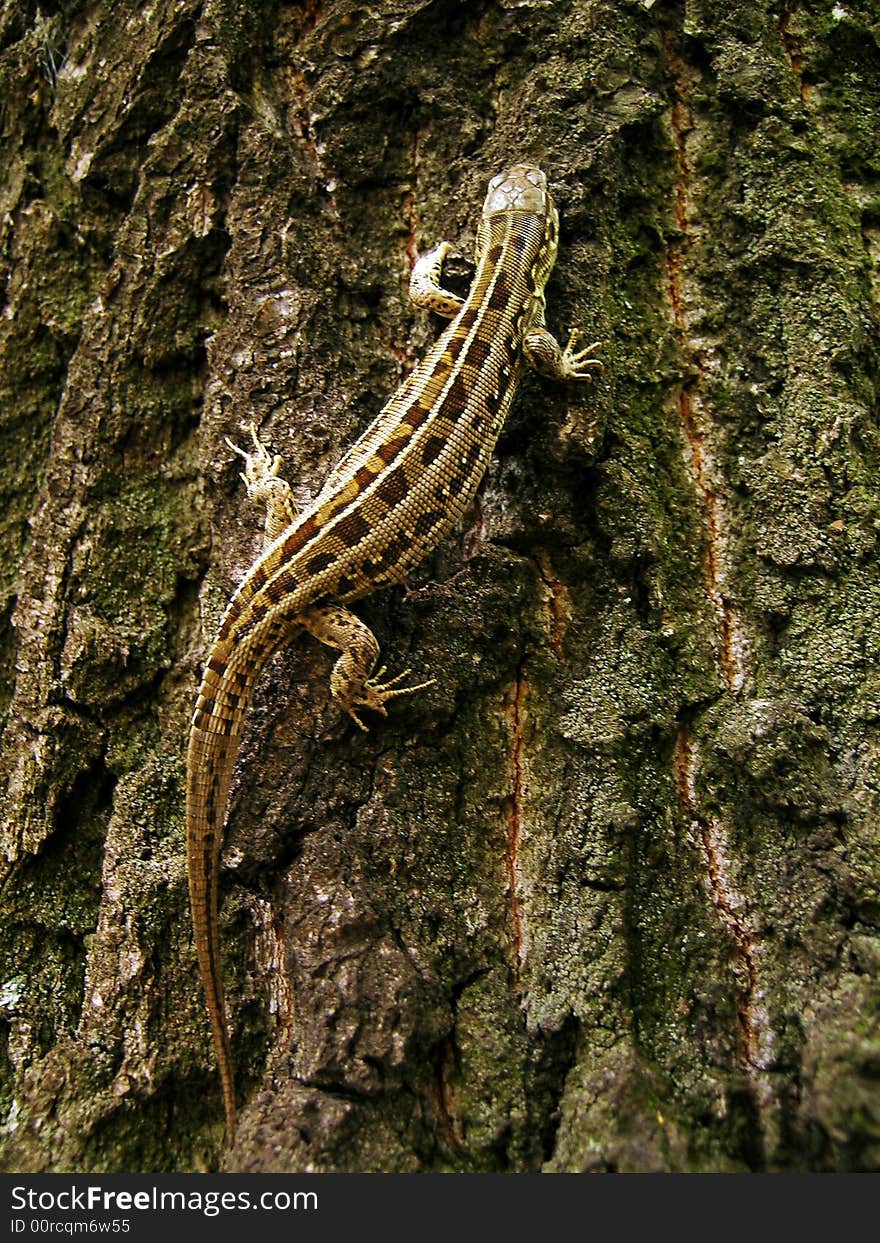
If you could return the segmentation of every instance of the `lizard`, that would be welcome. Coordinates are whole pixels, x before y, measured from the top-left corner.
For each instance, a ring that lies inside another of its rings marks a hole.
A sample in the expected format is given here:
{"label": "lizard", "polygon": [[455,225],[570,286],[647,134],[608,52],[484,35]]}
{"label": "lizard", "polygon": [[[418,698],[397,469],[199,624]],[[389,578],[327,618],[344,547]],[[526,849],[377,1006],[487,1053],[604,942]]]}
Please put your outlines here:
{"label": "lizard", "polygon": [[186,786],[187,867],[194,938],[220,1076],[228,1144],[234,1139],[236,1116],[233,1063],[220,966],[218,880],[228,800],[244,715],[255,684],[268,659],[303,629],[340,653],[329,679],[332,699],[363,731],[365,710],[385,717],[389,701],[421,691],[434,680],[403,686],[409,670],[385,681],[385,667],[377,669],[380,644],[347,605],[375,590],[401,581],[458,522],[474,497],[512,401],[524,360],[543,375],[565,381],[587,381],[602,363],[589,355],[599,343],[576,349],[582,333],[574,328],[564,349],[545,326],[545,288],[558,252],[558,215],[543,171],[521,162],[490,180],[477,231],[474,278],[464,299],[442,287],[442,267],[452,245],[444,241],[415,261],[410,282],[410,299],[452,321],[333,470],[313,502],[298,513],[290,486],[280,476],[281,458],[268,452],[251,424],[252,453],[226,442],[245,461],[242,476],[250,499],[265,510],[264,547],[232,596],[207,656],[189,735]]}

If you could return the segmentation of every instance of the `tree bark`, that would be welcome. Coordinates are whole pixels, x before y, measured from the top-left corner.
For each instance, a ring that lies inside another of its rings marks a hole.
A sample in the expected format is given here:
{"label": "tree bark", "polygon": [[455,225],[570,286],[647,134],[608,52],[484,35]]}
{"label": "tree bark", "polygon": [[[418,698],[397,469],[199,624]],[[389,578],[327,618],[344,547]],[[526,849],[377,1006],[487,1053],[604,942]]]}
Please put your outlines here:
{"label": "tree bark", "polygon": [[[862,1170],[880,1167],[878,586],[877,259],[880,252],[880,27],[871,4],[409,0],[249,5],[223,1],[7,3],[0,6],[0,255],[6,299],[0,324],[4,777],[0,1022],[4,1168],[35,1170],[681,1171]],[[242,1120],[234,1149],[224,1152],[221,1101],[189,927],[183,843],[183,754],[199,667],[226,602],[259,548],[259,527],[224,441],[255,420],[305,500],[440,330],[404,298],[413,256],[446,236],[461,254],[451,274],[466,289],[476,220],[489,176],[525,157],[545,168],[562,215],[560,258],[548,292],[551,330],[577,325],[603,344],[606,374],[586,392],[527,377],[469,520],[408,582],[357,606],[382,643],[383,663],[438,682],[361,736],[329,701],[330,653],[305,638],[270,662],[249,717],[231,804],[222,887],[222,939]]]}

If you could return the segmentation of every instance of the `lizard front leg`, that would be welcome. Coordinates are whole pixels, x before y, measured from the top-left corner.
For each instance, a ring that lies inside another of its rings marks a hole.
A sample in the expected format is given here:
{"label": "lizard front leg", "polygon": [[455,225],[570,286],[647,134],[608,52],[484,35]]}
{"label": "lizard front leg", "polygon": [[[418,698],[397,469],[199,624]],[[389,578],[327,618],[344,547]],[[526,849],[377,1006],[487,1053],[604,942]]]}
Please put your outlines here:
{"label": "lizard front leg", "polygon": [[361,730],[368,731],[358,714],[364,709],[370,709],[383,716],[387,715],[385,704],[394,698],[415,693],[433,684],[434,678],[413,686],[403,687],[398,685],[410,672],[409,668],[388,681],[380,681],[385,672],[385,666],[373,672],[380,651],[378,641],[366,624],[348,609],[340,605],[325,605],[310,608],[299,616],[298,621],[302,626],[323,643],[342,652],[331,673],[331,693],[338,706],[350,716]]}
{"label": "lizard front leg", "polygon": [[226,437],[226,443],[232,451],[244,460],[245,466],[240,475],[247,489],[248,498],[257,508],[265,507],[263,548],[264,552],[297,517],[298,510],[290,485],[277,474],[283,461],[280,455],[272,456],[257,435],[256,426],[252,421],[249,428],[254,445],[254,452],[241,449]]}
{"label": "lizard front leg", "polygon": [[556,338],[546,329],[543,297],[534,299],[531,306],[527,308],[524,320],[522,344],[523,352],[530,365],[541,374],[557,380],[592,380],[591,369],[604,370],[603,363],[599,359],[589,356],[601,343],[595,342],[579,350],[574,348],[577,341],[583,334],[577,327],[571,331],[567,345],[563,351]]}

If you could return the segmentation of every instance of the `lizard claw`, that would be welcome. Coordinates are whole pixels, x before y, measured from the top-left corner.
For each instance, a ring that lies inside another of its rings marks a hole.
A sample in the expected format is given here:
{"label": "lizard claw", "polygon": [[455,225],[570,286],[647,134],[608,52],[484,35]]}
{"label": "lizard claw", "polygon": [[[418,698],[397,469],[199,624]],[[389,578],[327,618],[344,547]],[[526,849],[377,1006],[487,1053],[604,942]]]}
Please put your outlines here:
{"label": "lizard claw", "polygon": [[595,368],[600,371],[604,371],[604,365],[600,359],[590,356],[592,352],[600,347],[601,342],[597,341],[579,350],[573,348],[576,342],[583,334],[579,328],[572,328],[568,342],[563,352],[562,365],[566,378],[591,381],[593,377],[589,368]]}
{"label": "lizard claw", "polygon": [[354,702],[342,702],[341,706],[363,732],[368,732],[368,728],[357,714],[365,708],[376,712],[383,717],[387,715],[386,703],[395,698],[416,693],[436,683],[437,679],[432,678],[418,684],[409,686],[397,685],[412,672],[409,667],[394,677],[383,682],[379,680],[387,670],[383,665],[376,673],[364,682],[362,692]]}
{"label": "lizard claw", "polygon": [[410,675],[411,669],[407,668],[393,678],[383,682],[378,681],[387,670],[384,665],[366,682],[365,687],[373,695],[377,697],[383,707],[386,701],[402,696],[413,694],[436,683],[436,679],[432,678],[418,684],[406,687],[402,687],[398,685],[403,679]]}
{"label": "lizard claw", "polygon": [[245,467],[240,476],[246,486],[249,499],[259,498],[267,483],[277,477],[283,461],[281,455],[271,455],[258,436],[255,423],[251,422],[249,429],[254,445],[254,451],[243,450],[226,436],[225,441],[228,446],[235,454],[244,459]]}

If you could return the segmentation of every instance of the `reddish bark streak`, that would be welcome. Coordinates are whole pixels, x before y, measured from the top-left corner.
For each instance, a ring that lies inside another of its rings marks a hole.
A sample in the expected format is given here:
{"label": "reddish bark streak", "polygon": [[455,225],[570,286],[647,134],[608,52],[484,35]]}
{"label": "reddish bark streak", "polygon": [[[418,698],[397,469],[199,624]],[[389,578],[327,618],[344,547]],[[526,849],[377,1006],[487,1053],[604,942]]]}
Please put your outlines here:
{"label": "reddish bark streak", "polygon": [[569,621],[569,613],[566,607],[568,592],[565,584],[555,576],[549,557],[543,551],[539,551],[534,559],[542,581],[548,589],[548,609],[550,617],[550,638],[555,652],[560,661],[564,658],[562,645]]}
{"label": "reddish bark streak", "polygon": [[777,26],[785,53],[789,61],[792,72],[797,81],[801,101],[805,106],[808,102],[809,85],[805,79],[804,73],[806,59],[802,52],[801,40],[789,31],[788,26],[792,15],[790,9],[786,9],[778,21]]}
{"label": "reddish bark streak", "polygon": [[704,815],[697,806],[695,787],[697,759],[688,726],[682,725],[676,742],[675,765],[676,785],[680,801],[696,839],[702,847],[705,858],[707,882],[713,904],[734,940],[736,965],[734,974],[740,983],[740,993],[737,1004],[737,1054],[742,1064],[749,1070],[760,1069],[759,1042],[760,1019],[757,1012],[758,976],[756,961],[756,947],[747,923],[738,911],[743,901],[734,890],[725,872],[723,853],[719,840],[720,826],[712,819]]}
{"label": "reddish bark streak", "polygon": [[698,415],[701,405],[698,396],[703,380],[703,372],[698,354],[688,336],[687,305],[683,279],[684,260],[693,241],[689,228],[689,187],[692,170],[687,150],[687,136],[693,127],[690,100],[695,71],[683,62],[665,36],[664,46],[670,68],[675,75],[675,98],[671,110],[671,126],[675,144],[676,176],[675,195],[675,220],[680,236],[668,244],[666,255],[667,281],[673,321],[682,349],[696,370],[696,379],[683,385],[676,400],[689,451],[694,484],[702,504],[706,534],[705,569],[708,593],[718,618],[720,662],[726,690],[734,692],[740,690],[745,678],[737,619],[724,594],[724,511],[713,477],[711,442]]}
{"label": "reddish bark streak", "polygon": [[[694,486],[702,508],[706,535],[705,570],[707,592],[718,620],[718,653],[725,689],[732,694],[741,691],[745,680],[744,643],[737,614],[725,596],[725,583],[730,577],[726,511],[720,491],[723,484],[715,465],[710,422],[702,395],[704,375],[699,348],[690,336],[685,265],[695,237],[688,218],[693,170],[688,150],[688,135],[693,131],[692,88],[698,73],[681,59],[668,36],[663,40],[669,67],[675,79],[670,119],[675,148],[676,180],[673,202],[677,235],[667,246],[666,267],[671,314],[681,351],[691,365],[696,378],[683,383],[677,397],[677,407],[687,445]],[[723,825],[699,807],[695,785],[699,758],[687,725],[682,725],[676,743],[674,769],[679,801],[704,860],[707,887],[720,919],[729,932],[733,943],[733,973],[737,986],[737,1057],[760,1099],[761,1094],[753,1073],[762,1067],[762,1030],[764,1022],[758,978],[756,945],[742,912],[743,901],[732,884],[725,855]]]}

